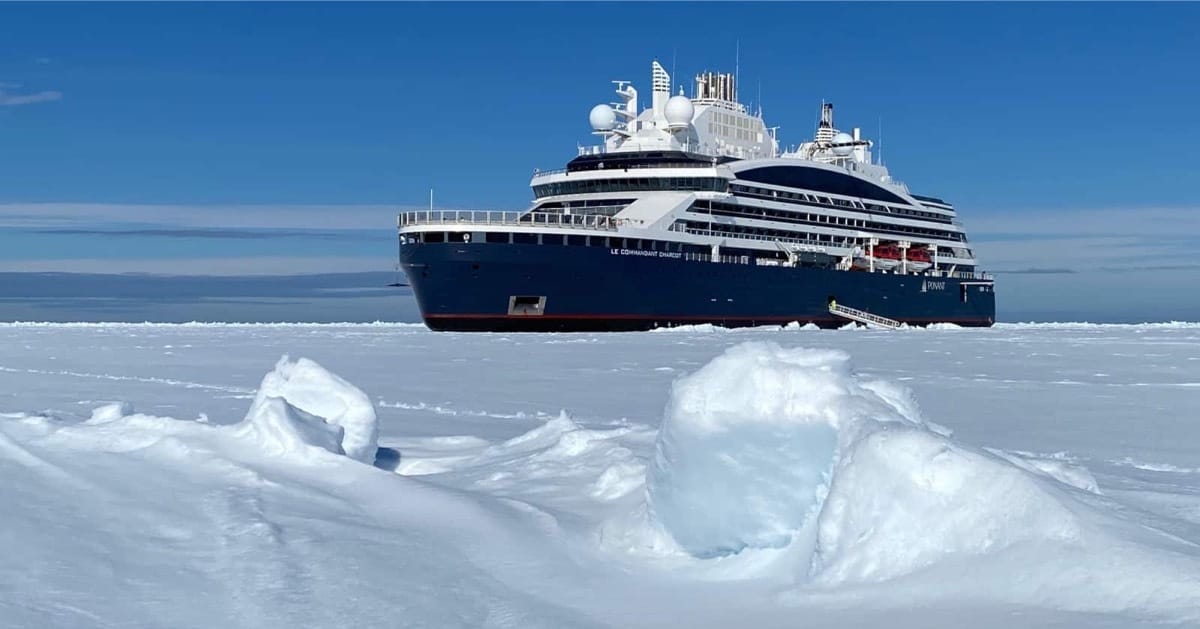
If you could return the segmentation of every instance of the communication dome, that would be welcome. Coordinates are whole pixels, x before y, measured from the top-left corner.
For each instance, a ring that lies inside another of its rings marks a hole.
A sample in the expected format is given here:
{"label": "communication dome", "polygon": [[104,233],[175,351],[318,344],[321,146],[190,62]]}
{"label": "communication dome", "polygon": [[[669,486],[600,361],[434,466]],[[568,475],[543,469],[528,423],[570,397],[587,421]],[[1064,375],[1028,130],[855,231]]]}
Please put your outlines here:
{"label": "communication dome", "polygon": [[612,108],[605,104],[599,104],[592,108],[589,114],[589,121],[592,128],[597,131],[611,131],[616,125],[616,114]]}
{"label": "communication dome", "polygon": [[845,156],[850,154],[853,150],[853,146],[849,145],[854,141],[852,136],[846,133],[842,132],[835,135],[832,142],[834,144],[833,151],[836,155]]}
{"label": "communication dome", "polygon": [[680,95],[676,95],[671,97],[667,102],[665,108],[665,116],[670,126],[675,127],[686,127],[692,120],[694,113],[694,107],[691,101],[686,96]]}

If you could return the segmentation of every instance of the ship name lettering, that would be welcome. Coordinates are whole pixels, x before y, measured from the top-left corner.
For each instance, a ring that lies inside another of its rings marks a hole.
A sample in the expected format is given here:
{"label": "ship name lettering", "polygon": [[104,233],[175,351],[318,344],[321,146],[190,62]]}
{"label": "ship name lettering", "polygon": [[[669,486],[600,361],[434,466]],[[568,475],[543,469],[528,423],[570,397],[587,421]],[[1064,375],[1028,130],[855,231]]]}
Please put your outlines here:
{"label": "ship name lettering", "polygon": [[648,250],[637,250],[610,248],[610,255],[637,256],[667,258],[682,258],[681,252],[672,252]]}

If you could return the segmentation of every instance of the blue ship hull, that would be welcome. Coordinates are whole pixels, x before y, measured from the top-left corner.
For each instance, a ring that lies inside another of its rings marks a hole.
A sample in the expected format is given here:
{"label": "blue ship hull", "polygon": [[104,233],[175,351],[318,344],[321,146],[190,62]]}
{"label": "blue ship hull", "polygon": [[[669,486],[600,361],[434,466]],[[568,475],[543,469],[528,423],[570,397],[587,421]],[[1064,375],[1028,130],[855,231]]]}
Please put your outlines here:
{"label": "blue ship hull", "polygon": [[[848,322],[828,312],[829,300],[913,325],[947,322],[965,326],[991,326],[996,315],[992,285],[950,278],[805,268],[719,263],[684,259],[657,252],[630,252],[606,248],[504,243],[417,243],[401,245],[401,260],[426,324],[433,330],[478,331],[586,331],[641,330],[679,325],[708,323],[729,327],[810,322],[822,327],[840,327]],[[513,313],[513,298],[538,299],[537,312]]]}

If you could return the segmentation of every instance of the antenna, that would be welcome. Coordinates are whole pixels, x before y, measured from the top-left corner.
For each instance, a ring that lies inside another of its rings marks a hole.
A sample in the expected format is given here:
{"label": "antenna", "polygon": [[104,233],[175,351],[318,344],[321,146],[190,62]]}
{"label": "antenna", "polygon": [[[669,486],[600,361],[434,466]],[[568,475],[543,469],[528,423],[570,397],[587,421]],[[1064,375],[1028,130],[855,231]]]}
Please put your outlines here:
{"label": "antenna", "polygon": [[762,84],[761,83],[761,77],[758,82],[758,93],[757,97],[758,111],[758,115],[761,119],[762,116],[761,93]]}
{"label": "antenna", "polygon": [[881,114],[878,118],[878,140],[879,148],[878,152],[880,165],[885,165],[884,161],[883,152],[883,145],[882,122],[882,118]]}
{"label": "antenna", "polygon": [[673,49],[671,76],[673,80],[676,76],[676,67],[677,47]]}
{"label": "antenna", "polygon": [[736,41],[735,56],[735,66],[734,99],[735,102],[740,102],[738,98],[738,91],[740,80],[740,38]]}
{"label": "antenna", "polygon": [[434,190],[431,186],[430,191],[430,197],[429,208],[431,212],[433,211],[434,207]]}

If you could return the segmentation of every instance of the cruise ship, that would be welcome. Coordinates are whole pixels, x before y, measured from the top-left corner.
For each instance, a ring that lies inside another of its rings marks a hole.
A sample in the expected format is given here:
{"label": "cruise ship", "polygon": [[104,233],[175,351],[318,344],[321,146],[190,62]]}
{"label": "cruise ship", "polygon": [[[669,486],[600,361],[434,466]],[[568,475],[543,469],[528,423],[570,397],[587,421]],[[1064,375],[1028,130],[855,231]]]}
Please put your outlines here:
{"label": "cruise ship", "polygon": [[656,61],[652,63],[650,107],[640,111],[638,90],[628,81],[614,81],[617,100],[591,109],[588,122],[601,144],[581,147],[565,168],[535,172],[531,182],[534,200],[526,211],[420,210],[399,214],[399,257],[426,324],[433,330],[480,331],[574,331],[641,330],[682,325],[755,326],[797,323],[836,328],[855,321],[892,327],[946,322],[966,326],[992,326],[995,314],[993,277],[981,271],[953,205],[935,196],[914,194],[873,157],[872,144],[857,127],[846,133],[834,127],[834,105],[823,104],[814,138],[782,151],[774,129],[737,99],[736,74],[706,72],[696,76],[689,98],[681,86],[673,96],[670,74]]}

